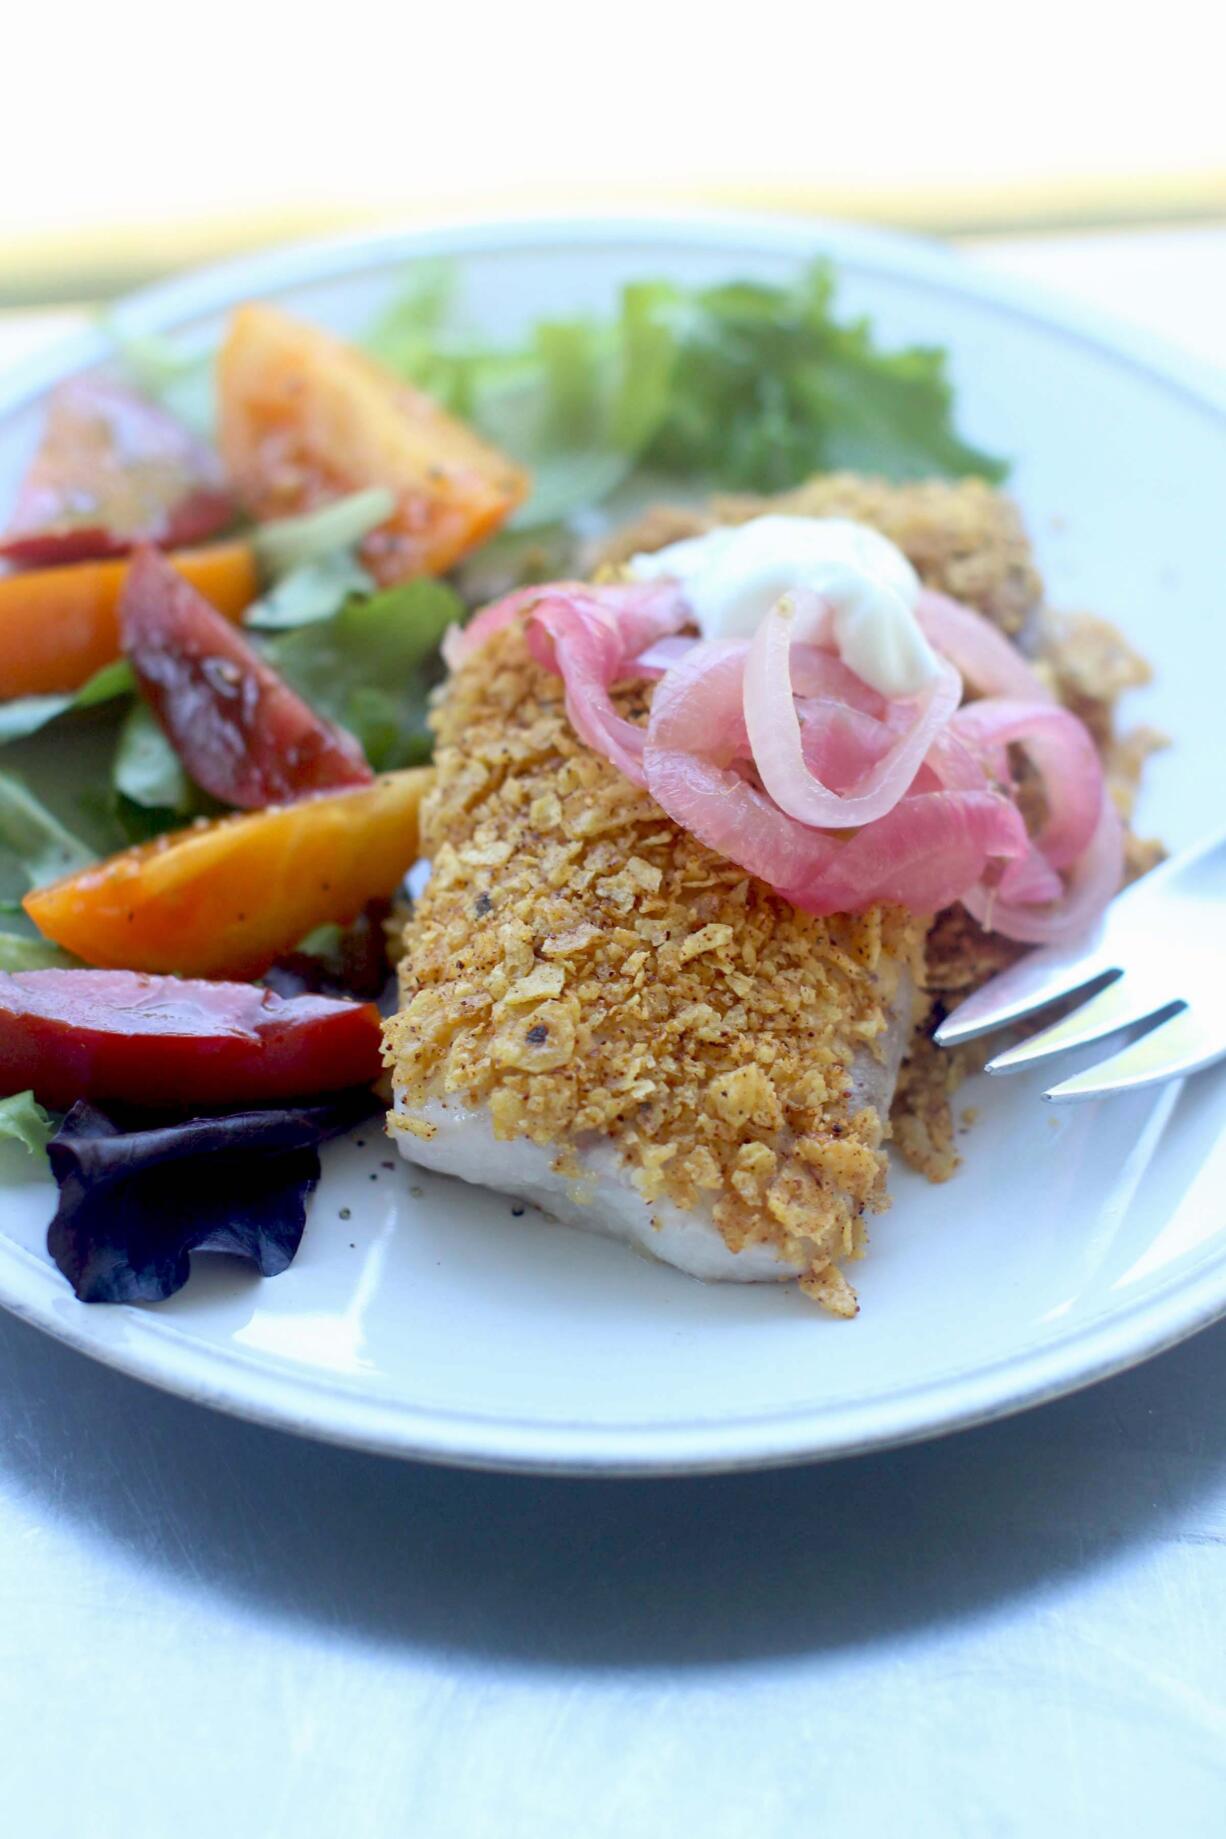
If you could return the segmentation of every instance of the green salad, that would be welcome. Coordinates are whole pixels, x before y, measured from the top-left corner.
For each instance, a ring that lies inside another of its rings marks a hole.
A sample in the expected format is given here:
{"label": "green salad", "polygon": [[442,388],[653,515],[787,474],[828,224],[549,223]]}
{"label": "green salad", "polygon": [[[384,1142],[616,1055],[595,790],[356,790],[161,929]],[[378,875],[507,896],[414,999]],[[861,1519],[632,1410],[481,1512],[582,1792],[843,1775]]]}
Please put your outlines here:
{"label": "green salad", "polygon": [[[532,492],[482,553],[482,573],[509,580],[545,555],[554,574],[579,567],[582,538],[637,493],[690,499],[712,489],[768,493],[784,490],[817,471],[849,469],[898,481],[933,475],[1003,477],[1006,462],[969,444],[957,432],[945,353],[930,346],[885,350],[867,320],[839,315],[834,271],[819,261],[786,286],[739,280],[695,290],[652,278],[626,285],[610,315],[541,319],[514,344],[489,339],[464,321],[459,271],[441,264],[417,264],[359,342],[385,367],[424,391],[532,472]],[[465,578],[412,580],[381,590],[359,557],[359,545],[388,513],[388,492],[375,487],[348,494],[319,510],[262,524],[253,535],[264,588],[243,617],[250,638],[287,682],[320,712],[357,736],[375,772],[417,763],[429,756],[428,697],[439,672],[437,645],[447,625],[466,616]],[[196,786],[138,694],[127,663],[108,663],[76,691],[0,700],[0,897],[11,911],[22,893],[78,863],[217,812],[222,807]],[[131,382],[205,439],[215,431],[216,389],[213,355],[182,354],[169,339],[117,337],[117,359]],[[15,936],[0,949],[15,964],[35,943]],[[60,770],[66,756],[80,762],[79,784]],[[66,724],[73,730],[72,756],[61,745]]]}

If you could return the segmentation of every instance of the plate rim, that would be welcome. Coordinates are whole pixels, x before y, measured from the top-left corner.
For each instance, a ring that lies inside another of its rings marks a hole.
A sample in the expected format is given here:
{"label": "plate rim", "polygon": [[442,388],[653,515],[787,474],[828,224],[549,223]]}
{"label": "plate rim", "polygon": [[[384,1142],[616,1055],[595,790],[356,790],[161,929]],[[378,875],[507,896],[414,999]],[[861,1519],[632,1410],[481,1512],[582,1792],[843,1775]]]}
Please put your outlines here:
{"label": "plate rim", "polygon": [[[299,1371],[237,1360],[139,1309],[77,1310],[36,1255],[11,1242],[0,1242],[0,1306],[69,1347],[160,1389],[256,1423],[367,1452],[463,1467],[596,1477],[674,1475],[774,1467],[894,1447],[983,1424],[1080,1389],[1133,1366],[1226,1316],[1226,1255],[1210,1256],[1139,1301],[1054,1341],[921,1386],[827,1409],[820,1405],[736,1419],[660,1426],[571,1425],[503,1420],[374,1398]],[[660,211],[459,218],[278,247],[177,276],[123,298],[108,314],[112,324],[130,333],[168,331],[255,293],[274,293],[388,267],[424,255],[509,251],[565,240],[573,248],[626,240],[720,251],[805,256],[829,253],[833,261],[948,290],[1086,345],[1177,393],[1190,405],[1226,423],[1226,372],[1145,331],[1026,283],[980,269],[955,250],[912,236],[829,220],[721,211]],[[61,338],[0,376],[0,418],[32,404],[65,375],[103,360],[113,347],[100,326]]]}
{"label": "plate rim", "polygon": [[[17,1319],[103,1365],[190,1402],[263,1426],[361,1452],[466,1469],[598,1479],[636,1479],[759,1470],[850,1457],[922,1442],[994,1422],[1078,1391],[1143,1363],[1226,1317],[1226,1263],[1220,1254],[1129,1307],[1031,1350],[928,1381],[920,1386],[838,1406],[832,1415],[818,1405],[738,1417],[655,1426],[529,1422],[386,1401],[299,1371],[202,1347],[176,1324],[138,1305],[76,1312],[50,1268],[23,1246],[0,1245],[0,1305]],[[34,1281],[13,1292],[10,1281],[21,1266]],[[326,1409],[304,1416],[303,1398],[324,1402]],[[1074,1369],[1064,1357],[1071,1348],[1083,1355]],[[144,1333],[131,1337],[132,1317],[141,1318]],[[835,1333],[847,1325],[827,1322],[818,1326]]]}

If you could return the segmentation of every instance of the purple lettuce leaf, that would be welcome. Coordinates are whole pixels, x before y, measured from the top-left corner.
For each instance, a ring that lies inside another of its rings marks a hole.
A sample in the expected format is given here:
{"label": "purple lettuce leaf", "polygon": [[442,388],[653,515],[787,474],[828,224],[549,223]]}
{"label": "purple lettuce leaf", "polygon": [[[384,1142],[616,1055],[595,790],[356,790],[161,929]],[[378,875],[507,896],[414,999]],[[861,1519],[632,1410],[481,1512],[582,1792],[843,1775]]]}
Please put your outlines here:
{"label": "purple lettuce leaf", "polygon": [[192,1252],[223,1252],[251,1262],[264,1277],[286,1270],[302,1241],[307,1197],[320,1176],[319,1144],[372,1114],[379,1101],[363,1087],[316,1105],[171,1119],[128,1118],[81,1101],[74,1105],[47,1147],[60,1203],[48,1230],[48,1252],[83,1302],[161,1301],[175,1293],[188,1280]]}

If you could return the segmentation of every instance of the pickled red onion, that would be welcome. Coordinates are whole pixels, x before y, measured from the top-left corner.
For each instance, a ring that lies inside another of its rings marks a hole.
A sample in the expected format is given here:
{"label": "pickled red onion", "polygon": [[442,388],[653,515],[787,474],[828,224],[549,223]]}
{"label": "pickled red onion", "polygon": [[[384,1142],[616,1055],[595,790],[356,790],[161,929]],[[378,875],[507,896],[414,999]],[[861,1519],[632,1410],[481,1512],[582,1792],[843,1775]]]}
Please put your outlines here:
{"label": "pickled red onion", "polygon": [[1048,703],[1056,701],[1054,695],[1007,637],[975,610],[931,589],[921,590],[916,605],[916,618],[925,636],[934,647],[980,695],[998,695]]}
{"label": "pickled red onion", "polygon": [[465,627],[450,626],[439,649],[448,669],[455,670],[499,630],[513,623],[544,600],[568,601],[613,618],[619,625],[623,658],[628,659],[666,633],[677,632],[689,616],[678,584],[667,581],[592,584],[573,580],[518,588],[482,609]]}
{"label": "pickled red onion", "polygon": [[[826,915],[889,900],[925,912],[961,901],[983,925],[1029,943],[1069,937],[1103,906],[1120,884],[1123,842],[1092,739],[1005,638],[973,611],[925,589],[916,608],[921,626],[942,657],[941,674],[919,697],[886,699],[825,648],[822,620],[804,622],[804,642],[793,642],[787,600],[773,608],[752,640],[703,641],[686,632],[691,613],[677,582],[663,580],[595,585],[568,582],[520,590],[483,611],[464,632],[448,634],[447,657],[453,667],[499,629],[522,617],[532,656],[563,678],[568,714],[578,735],[652,795],[673,821],[804,909]],[[1041,780],[1046,813],[1032,838],[1011,795],[1009,750],[1024,749]],[[659,678],[646,730],[619,714],[609,691],[634,677]],[[960,707],[960,671],[981,695]]]}
{"label": "pickled red onion", "polygon": [[754,762],[767,792],[782,810],[802,823],[821,828],[845,828],[864,825],[888,814],[904,795],[932,743],[959,705],[962,685],[956,671],[946,663],[922,695],[895,704],[903,721],[898,738],[852,790],[843,796],[821,781],[805,761],[800,718],[795,704],[791,660],[795,615],[791,596],[785,596],[770,610],[750,642],[744,677],[744,711]]}
{"label": "pickled red onion", "polygon": [[1031,907],[1050,903],[1063,897],[1064,885],[1059,874],[1050,864],[1040,851],[1031,844],[1023,856],[1008,863],[1001,875],[995,891],[997,897],[1001,902],[1016,903]]}
{"label": "pickled red onion", "polygon": [[673,634],[657,641],[633,658],[628,667],[628,674],[649,679],[658,678],[682,660],[694,646],[702,641],[691,635]]}
{"label": "pickled red onion", "polygon": [[935,912],[954,903],[983,876],[990,861],[1023,857],[1027,849],[1026,829],[1018,811],[1006,798],[989,791],[930,791],[906,797],[884,817],[860,829],[839,847],[829,867],[817,882],[794,889],[779,889],[798,906],[822,914],[855,911],[878,901],[891,901],[921,912]]}
{"label": "pickled red onion", "polygon": [[878,691],[867,684],[845,665],[839,657],[814,645],[802,642],[793,644],[790,661],[794,691],[797,697],[834,699],[870,715],[881,717],[886,711],[886,700]]}
{"label": "pickled red onion", "polygon": [[447,629],[440,646],[441,657],[450,670],[454,671],[496,632],[513,623],[530,607],[546,594],[587,593],[587,584],[576,582],[560,582],[546,587],[534,586],[516,590],[487,605],[464,628],[453,624]]}
{"label": "pickled red onion", "polygon": [[1073,939],[1090,925],[1121,887],[1124,865],[1122,824],[1109,797],[1104,797],[1093,835],[1084,854],[1071,869],[1061,898],[1045,906],[1027,905],[977,883],[961,895],[962,903],[982,927],[1027,944],[1051,944]]}
{"label": "pickled red onion", "polygon": [[801,745],[806,768],[821,782],[839,794],[852,790],[889,752],[894,740],[893,731],[886,722],[833,699],[806,699],[796,704],[801,723]]}
{"label": "pickled red onion", "polygon": [[[985,789],[968,792],[939,791],[901,800],[889,813],[842,841],[792,818],[736,771],[734,763],[743,749],[742,699],[745,641],[722,641],[698,646],[660,682],[652,707],[644,758],[647,789],[670,817],[711,847],[773,886],[797,907],[823,914],[854,910],[878,900],[893,900],[925,911],[950,904],[969,883],[981,877],[990,858],[1009,859],[1024,853],[1028,842],[1019,813],[1007,800]],[[843,710],[863,724],[874,721],[860,712]]]}
{"label": "pickled red onion", "polygon": [[732,768],[745,740],[742,707],[745,641],[727,640],[701,644],[661,680],[653,700],[643,761],[647,788],[662,810],[705,844],[773,886],[811,885],[826,870],[838,849],[836,840],[794,821]]}
{"label": "pickled red onion", "polygon": [[949,725],[952,733],[974,753],[1018,743],[1029,756],[1042,781],[1048,815],[1033,842],[1054,870],[1067,868],[1085,851],[1095,830],[1104,797],[1102,764],[1087,729],[1070,711],[1056,704],[1039,704],[1000,697],[986,697],[959,708]]}
{"label": "pickled red onion", "polygon": [[614,683],[625,678],[633,657],[688,622],[689,609],[673,583],[658,582],[582,590],[543,590],[529,608],[526,630],[527,643],[538,663],[561,674],[565,687],[567,713],[578,734],[637,784],[643,785],[642,757],[644,730],[618,712],[608,692]]}

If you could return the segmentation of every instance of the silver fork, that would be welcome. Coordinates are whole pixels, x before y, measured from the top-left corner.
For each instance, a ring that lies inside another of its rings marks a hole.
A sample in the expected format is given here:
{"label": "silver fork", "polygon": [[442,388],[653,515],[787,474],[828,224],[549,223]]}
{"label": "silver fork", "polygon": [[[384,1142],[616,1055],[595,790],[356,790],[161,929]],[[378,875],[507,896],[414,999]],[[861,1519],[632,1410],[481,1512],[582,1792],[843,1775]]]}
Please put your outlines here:
{"label": "silver fork", "polygon": [[1226,1056],[1226,835],[1225,831],[1159,866],[1115,899],[1093,932],[1074,945],[1038,949],[976,991],[939,1026],[933,1039],[948,1048],[1016,1022],[1058,1000],[1083,992],[1087,998],[1070,1014],[987,1062],[988,1074],[1005,1074],[1044,1065],[1056,1056],[1126,1030],[1145,1029],[1141,1036],[1095,1065],[1045,1091],[1044,1098],[1057,1103],[1100,1098],[1163,1082],[1201,1070]]}

